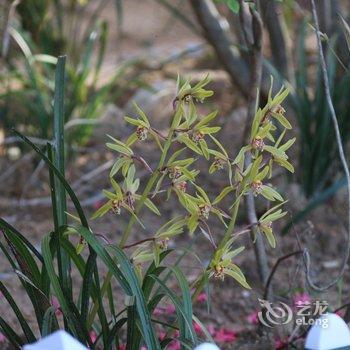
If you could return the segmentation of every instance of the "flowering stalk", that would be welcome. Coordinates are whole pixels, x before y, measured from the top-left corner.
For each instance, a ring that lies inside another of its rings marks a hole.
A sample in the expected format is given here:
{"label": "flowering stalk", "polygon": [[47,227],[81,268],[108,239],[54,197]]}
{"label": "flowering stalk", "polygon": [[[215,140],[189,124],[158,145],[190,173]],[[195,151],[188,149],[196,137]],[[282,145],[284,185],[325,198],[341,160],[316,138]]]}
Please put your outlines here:
{"label": "flowering stalk", "polygon": [[[272,168],[274,162],[293,172],[294,170],[292,166],[288,161],[285,151],[294,143],[295,139],[290,140],[280,147],[280,144],[285,134],[286,130],[292,127],[284,116],[285,111],[281,105],[282,102],[288,94],[288,90],[281,89],[279,93],[273,99],[270,92],[267,105],[263,109],[259,109],[255,115],[252,127],[250,139],[250,144],[242,148],[235,160],[232,163],[237,166],[235,178],[238,182],[236,193],[236,199],[233,205],[231,218],[224,235],[217,249],[213,254],[205,272],[195,283],[195,290],[193,294],[193,300],[197,297],[204,287],[208,278],[212,275],[223,278],[225,270],[225,255],[230,248],[232,243],[237,236],[233,235],[237,216],[241,201],[244,195],[249,195],[253,193],[254,197],[261,194],[269,201],[280,200],[283,204],[283,198],[273,189],[263,184],[262,180],[269,174],[271,178]],[[286,214],[281,211],[280,204],[268,211],[255,223],[251,223],[258,226],[266,236],[271,246],[275,247],[276,243],[272,230],[272,222],[280,218]],[[271,118],[273,118],[281,124],[284,130],[276,141],[272,135],[272,131],[276,130]],[[274,146],[267,145],[265,139],[267,139],[274,143]],[[228,187],[222,193],[226,194],[233,190]],[[268,161],[263,162],[263,153],[266,158],[266,152],[268,155]],[[245,162],[246,157],[250,158],[251,162]],[[245,280],[240,280],[241,285],[245,285]],[[230,259],[233,257],[228,253]]]}
{"label": "flowering stalk", "polygon": [[[172,124],[163,149],[156,171],[154,171],[149,180],[144,190],[135,210],[135,215],[138,216],[140,211],[142,208],[146,199],[150,193],[153,188],[156,181],[159,176],[160,172],[164,165],[165,160],[172,142],[173,135],[176,128],[177,118],[175,117]],[[133,226],[136,221],[135,216],[132,216],[125,231],[124,232],[119,243],[120,247],[124,247],[130,235]],[[178,110],[183,107],[181,104],[178,108]]]}

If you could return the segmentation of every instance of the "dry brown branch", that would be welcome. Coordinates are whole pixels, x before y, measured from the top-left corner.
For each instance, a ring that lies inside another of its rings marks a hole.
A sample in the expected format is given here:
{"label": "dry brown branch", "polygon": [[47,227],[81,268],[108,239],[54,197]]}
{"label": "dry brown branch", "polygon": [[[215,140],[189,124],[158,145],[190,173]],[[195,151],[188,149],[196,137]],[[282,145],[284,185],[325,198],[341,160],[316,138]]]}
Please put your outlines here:
{"label": "dry brown branch", "polygon": [[289,53],[283,29],[281,23],[281,19],[278,13],[278,5],[276,1],[266,0],[261,0],[262,14],[264,19],[264,23],[268,32],[272,55],[271,59],[275,66],[285,78],[291,79],[290,64],[290,60],[288,56]]}
{"label": "dry brown branch", "polygon": [[229,74],[233,83],[245,97],[248,93],[247,85],[249,80],[249,70],[247,65],[234,51],[231,46],[231,43],[223,27],[220,15],[211,0],[190,0],[192,7],[203,30],[203,34],[214,49],[217,56],[218,56],[219,60]]}
{"label": "dry brown branch", "polygon": [[[238,88],[242,95],[248,98],[249,92],[249,88],[250,72],[251,66],[246,60],[249,55],[245,54],[241,57],[238,51],[235,50],[229,37],[230,34],[224,25],[229,24],[223,20],[212,0],[190,0],[191,4],[199,23],[202,28],[203,34],[209,43],[213,48],[220,62],[229,75],[234,86]],[[263,67],[262,75],[263,75],[262,83],[260,87],[260,94],[263,100],[268,96],[269,86],[269,76],[270,74],[267,67]],[[237,36],[241,34],[242,29],[246,30],[246,28],[235,28]],[[248,37],[249,37],[248,30],[242,35]],[[279,80],[277,76],[275,80]]]}
{"label": "dry brown branch", "polygon": [[[258,11],[250,7],[252,42],[245,42],[249,50],[250,64],[251,69],[250,72],[248,96],[247,105],[248,103],[246,125],[250,125],[256,112],[257,101],[259,101],[259,92],[261,87],[262,71],[262,55],[263,27],[262,20],[259,11],[259,1],[256,2]],[[253,193],[251,192],[246,196],[247,213],[249,222],[252,226],[252,235],[255,239],[254,250],[256,258],[258,272],[263,285],[265,285],[268,277],[269,271],[267,260],[266,252],[263,239],[258,226],[252,224],[258,222],[255,205],[255,201]],[[240,12],[244,11],[244,5],[243,1],[240,1]],[[248,165],[251,161],[250,157],[246,157]],[[241,22],[245,17],[241,14]],[[244,26],[245,26],[245,23],[240,23]],[[249,40],[246,34],[246,40]]]}

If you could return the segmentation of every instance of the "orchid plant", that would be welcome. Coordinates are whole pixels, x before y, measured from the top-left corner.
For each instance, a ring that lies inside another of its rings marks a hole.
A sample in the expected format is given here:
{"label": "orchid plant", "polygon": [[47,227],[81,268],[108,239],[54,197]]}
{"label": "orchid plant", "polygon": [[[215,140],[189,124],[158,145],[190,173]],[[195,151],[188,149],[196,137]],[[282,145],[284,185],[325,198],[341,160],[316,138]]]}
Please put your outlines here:
{"label": "orchid plant", "polygon": [[[285,111],[281,105],[289,91],[283,88],[274,96],[270,92],[266,106],[256,111],[248,143],[233,156],[219,141],[220,126],[216,125],[217,111],[202,116],[196,106],[214,94],[207,87],[210,78],[206,77],[196,84],[178,79],[177,94],[173,104],[174,110],[167,132],[158,130],[139,106],[135,105],[136,116],[124,118],[134,129],[130,136],[122,141],[109,136],[108,148],[117,155],[110,173],[110,188],[103,191],[107,201],[91,217],[97,219],[109,213],[119,220],[127,218],[128,222],[118,244],[108,242],[102,234],[93,231],[77,197],[64,176],[64,136],[63,119],[64,58],[58,58],[54,107],[55,143],[48,143],[46,154],[19,132],[14,132],[38,154],[48,167],[52,200],[53,228],[43,237],[40,251],[21,233],[0,217],[0,229],[4,239],[0,241],[0,249],[15,271],[28,297],[38,324],[39,333],[34,331],[4,283],[0,283],[0,290],[19,321],[22,331],[14,331],[5,319],[0,316],[0,330],[16,349],[62,327],[91,349],[127,349],[183,349],[192,348],[202,340],[233,341],[234,335],[224,330],[213,333],[206,329],[193,313],[192,303],[203,295],[202,290],[210,279],[215,278],[220,282],[226,277],[232,278],[245,288],[251,288],[242,271],[236,263],[236,258],[245,248],[237,244],[239,235],[250,230],[237,230],[236,219],[243,198],[250,192],[266,201],[266,211],[254,224],[272,247],[277,246],[272,224],[285,215],[282,208],[285,199],[271,184],[274,168],[281,167],[294,171],[286,153],[295,140],[284,141],[286,132],[292,127],[284,115]],[[165,261],[172,252],[168,244],[184,234],[192,236],[202,234],[207,238],[211,256],[206,267],[193,277],[186,276],[176,264]],[[209,192],[204,176],[199,176],[198,161],[201,157],[210,176],[216,172],[223,172],[226,184]],[[140,148],[135,145],[154,141],[157,166],[152,166],[139,152]],[[177,201],[180,211],[172,218],[162,217],[162,202],[171,199]],[[142,209],[148,209],[147,215],[158,215],[162,222],[150,230],[142,219]],[[224,234],[213,234],[210,219],[216,216]],[[141,241],[131,240],[135,227],[148,233]],[[171,305],[174,315],[158,313],[165,301]],[[67,193],[71,199],[77,215],[67,213]],[[168,278],[173,276],[178,283],[178,290],[168,287]],[[125,299],[115,295],[115,282]],[[106,275],[100,275],[101,262],[107,269]]]}
{"label": "orchid plant", "polygon": [[[197,111],[197,105],[213,95],[213,91],[205,89],[209,82],[208,75],[196,84],[178,79],[176,97],[173,102],[174,114],[166,137],[152,124],[143,110],[135,104],[136,117],[125,117],[125,121],[136,128],[124,143],[109,136],[113,142],[107,143],[107,147],[118,154],[110,173],[110,179],[114,192],[104,191],[108,201],[94,213],[94,218],[100,217],[110,211],[118,215],[123,207],[131,215],[129,223],[120,240],[120,247],[125,246],[129,239],[133,225],[137,221],[143,226],[139,214],[144,205],[156,215],[161,215],[160,209],[152,202],[153,198],[167,191],[167,200],[174,195],[183,210],[182,215],[170,219],[154,232],[152,237],[135,245],[132,260],[137,267],[140,280],[142,280],[142,265],[153,261],[158,267],[160,254],[168,249],[168,242],[187,231],[190,236],[201,232],[209,239],[212,250],[212,257],[204,273],[198,276],[195,285],[197,295],[203,287],[203,282],[212,277],[223,279],[228,275],[246,288],[250,287],[241,269],[234,263],[234,258],[245,249],[235,244],[239,235],[235,231],[237,214],[242,200],[249,192],[253,192],[254,196],[263,196],[266,200],[267,211],[261,216],[256,224],[272,247],[276,247],[276,240],[273,231],[273,223],[287,214],[281,208],[284,202],[282,195],[268,182],[272,177],[274,167],[283,167],[291,172],[295,172],[286,152],[294,144],[295,138],[283,141],[287,131],[291,129],[291,125],[285,116],[285,109],[281,106],[288,93],[288,89],[282,88],[276,95],[272,97],[272,83],[267,103],[264,107],[257,110],[252,124],[249,143],[240,149],[236,156],[232,157],[220,142],[217,136],[221,127],[215,124],[217,110],[203,116]],[[209,175],[219,171],[227,171],[227,186],[218,190],[217,194],[212,200],[206,190],[206,185],[198,180],[199,170],[195,168],[198,157],[203,157],[207,162]],[[154,169],[132,148],[137,143],[146,142],[149,137],[155,142],[159,150],[158,166]],[[213,237],[208,221],[210,215],[216,215],[220,220],[225,231],[223,236]],[[136,177],[137,169],[146,168],[150,175],[143,187],[143,194],[135,194],[140,185],[140,179]],[[224,210],[219,206],[225,197],[229,197],[230,207]],[[122,187],[116,181],[116,176],[124,178]],[[251,162],[247,163],[247,157],[251,157]],[[277,203],[271,207],[270,203]]]}

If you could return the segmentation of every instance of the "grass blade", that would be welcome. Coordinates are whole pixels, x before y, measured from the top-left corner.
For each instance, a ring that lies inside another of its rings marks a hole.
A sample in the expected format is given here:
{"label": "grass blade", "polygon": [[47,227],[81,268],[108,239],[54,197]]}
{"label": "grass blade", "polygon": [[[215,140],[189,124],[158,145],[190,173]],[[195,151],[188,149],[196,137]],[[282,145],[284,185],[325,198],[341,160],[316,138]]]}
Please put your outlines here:
{"label": "grass blade", "polygon": [[164,292],[171,300],[175,306],[179,321],[180,335],[183,340],[189,332],[191,338],[189,339],[192,343],[196,343],[196,336],[192,324],[192,314],[190,319],[188,316],[188,312],[185,309],[177,295],[171,290],[167,287],[161,279],[156,276],[152,275],[151,277],[155,279],[159,284],[164,291]]}
{"label": "grass blade", "polygon": [[[54,141],[53,145],[54,153],[53,163],[64,178],[65,175],[65,163],[64,156],[65,152],[64,139],[64,93],[65,67],[66,57],[63,56],[58,57],[55,75],[54,110]],[[54,215],[57,221],[55,229],[56,241],[60,242],[59,232],[58,228],[67,224],[67,219],[66,212],[67,208],[66,201],[66,193],[64,185],[58,178],[54,178],[51,188],[55,189],[51,192],[55,195],[55,205],[53,205]],[[60,245],[58,243],[57,248],[60,280],[66,295],[69,295],[72,299],[72,292],[71,269],[69,257],[65,251],[59,249]]]}
{"label": "grass blade", "polygon": [[[174,274],[179,283],[183,298],[183,305],[185,314],[187,319],[191,319],[192,321],[193,315],[192,304],[190,291],[185,276],[177,266],[173,267],[169,267],[169,268]],[[196,342],[196,335],[193,340],[192,334],[193,335],[197,334],[195,333],[191,321],[190,325],[192,326],[190,328],[186,327],[184,336],[185,340],[190,340]]]}
{"label": "grass blade", "polygon": [[71,199],[78,214],[80,220],[83,226],[88,227],[88,223],[82,208],[78,199],[74,192],[68,183],[65,178],[55,166],[43,152],[32,142],[26,137],[19,132],[15,130],[13,132],[32,148],[41,158],[53,172],[58,179],[60,180]]}
{"label": "grass blade", "polygon": [[55,307],[51,306],[45,312],[42,324],[41,333],[43,337],[44,337],[50,334],[59,329],[59,327],[56,316],[56,311]]}
{"label": "grass blade", "polygon": [[2,332],[11,343],[11,345],[15,347],[15,349],[16,349],[20,350],[23,344],[23,340],[16,334],[5,320],[0,316],[0,328],[2,331]]}
{"label": "grass blade", "polygon": [[60,285],[59,280],[55,272],[55,269],[53,263],[53,258],[50,247],[50,242],[51,238],[50,235],[46,235],[42,241],[42,252],[45,263],[47,270],[53,289],[62,309],[63,313],[67,319],[69,326],[69,331],[72,332],[75,337],[84,343],[88,342],[90,346],[92,345],[88,332],[84,329],[84,325],[77,318],[72,309],[72,305],[66,297],[63,290]]}
{"label": "grass blade", "polygon": [[81,225],[77,230],[86,240],[91,246],[100,258],[110,270],[117,279],[127,294],[135,297],[136,306],[142,327],[144,338],[146,345],[149,349],[160,349],[160,346],[153,329],[150,316],[139,284],[137,276],[129,260],[122,250],[114,246],[108,246],[108,249],[113,252],[120,267],[120,269],[116,263],[111,257],[95,236],[88,230]]}
{"label": "grass blade", "polygon": [[21,326],[26,338],[29,344],[30,343],[37,341],[36,340],[35,336],[24,317],[20,310],[15,301],[10,294],[5,286],[0,281],[0,290],[7,301],[11,307],[17,318]]}

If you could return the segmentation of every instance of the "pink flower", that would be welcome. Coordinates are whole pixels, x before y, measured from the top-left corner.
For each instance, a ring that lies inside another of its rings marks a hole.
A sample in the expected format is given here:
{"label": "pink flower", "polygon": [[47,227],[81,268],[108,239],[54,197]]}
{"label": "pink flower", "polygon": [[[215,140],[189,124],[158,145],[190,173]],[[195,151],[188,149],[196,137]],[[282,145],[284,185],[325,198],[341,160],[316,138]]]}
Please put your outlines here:
{"label": "pink flower", "polygon": [[160,332],[159,333],[158,337],[160,341],[164,340],[166,336],[166,333],[162,331]]}
{"label": "pink flower", "polygon": [[126,344],[121,344],[120,343],[119,348],[118,350],[125,350],[126,348]]}
{"label": "pink flower", "polygon": [[59,301],[58,301],[57,297],[53,296],[51,298],[51,305],[55,308],[55,312],[56,316],[61,316],[62,314],[62,313]]}
{"label": "pink flower", "polygon": [[286,344],[286,340],[278,338],[276,338],[275,341],[275,350],[280,350],[284,348],[287,343]]}
{"label": "pink flower", "polygon": [[170,342],[167,348],[169,350],[179,350],[181,347],[180,342],[176,340],[174,340]]}
{"label": "pink flower", "polygon": [[196,322],[193,322],[193,326],[194,330],[196,333],[196,334],[200,334],[202,333],[202,329],[200,325]]}
{"label": "pink flower", "polygon": [[168,304],[165,310],[166,313],[170,314],[175,313],[176,309],[174,305],[172,304]]}
{"label": "pink flower", "polygon": [[224,343],[224,342],[227,343],[233,342],[237,337],[235,332],[227,329],[226,328],[222,328],[218,330],[214,336],[214,338],[217,342]]}
{"label": "pink flower", "polygon": [[210,335],[213,336],[215,335],[216,331],[214,325],[210,324],[211,325],[208,325],[207,329]]}
{"label": "pink flower", "polygon": [[204,302],[208,301],[207,300],[207,294],[205,293],[200,293],[197,297],[197,298],[196,300],[201,303]]}
{"label": "pink flower", "polygon": [[344,316],[344,311],[343,310],[339,310],[334,313],[343,318]]}
{"label": "pink flower", "polygon": [[294,306],[298,307],[303,306],[310,304],[311,300],[311,297],[306,293],[296,293],[293,298],[293,300]]}
{"label": "pink flower", "polygon": [[143,346],[139,349],[142,350],[146,350],[148,349],[144,346]]}
{"label": "pink flower", "polygon": [[6,340],[6,339],[5,335],[1,332],[0,333],[0,343],[4,343]]}
{"label": "pink flower", "polygon": [[259,322],[258,315],[258,311],[255,311],[253,312],[247,316],[247,319],[250,324],[257,325]]}
{"label": "pink flower", "polygon": [[89,333],[89,336],[92,343],[95,343],[97,339],[97,335],[96,335],[95,331],[91,330]]}

